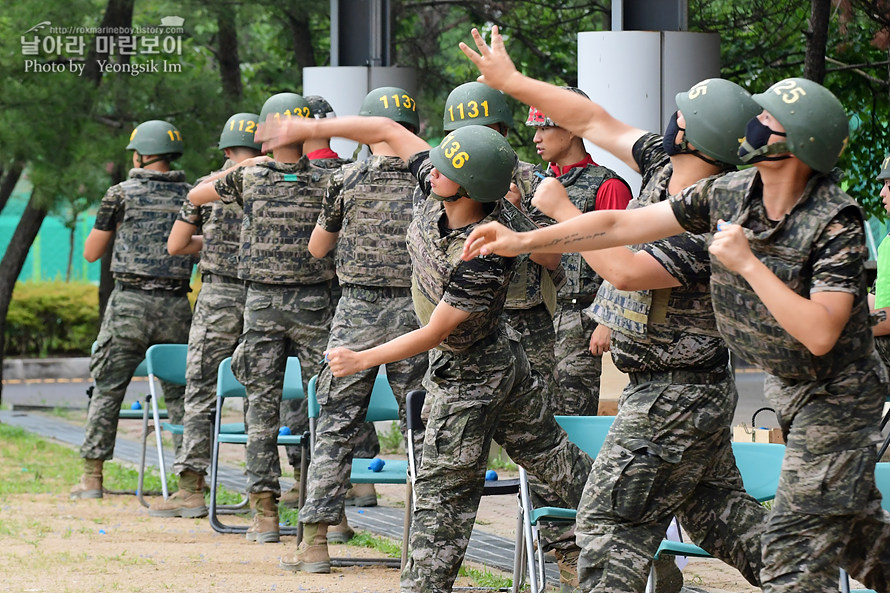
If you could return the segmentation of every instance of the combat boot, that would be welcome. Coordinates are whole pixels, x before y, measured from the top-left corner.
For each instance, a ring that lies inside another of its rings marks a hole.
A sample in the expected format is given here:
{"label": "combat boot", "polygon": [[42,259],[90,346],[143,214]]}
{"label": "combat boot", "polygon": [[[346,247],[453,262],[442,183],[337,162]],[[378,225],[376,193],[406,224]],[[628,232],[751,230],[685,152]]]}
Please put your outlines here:
{"label": "combat boot", "polygon": [[300,491],[301,473],[299,469],[295,469],[294,472],[295,483],[290,489],[283,493],[279,500],[279,504],[285,507],[293,509],[299,509],[300,503]]}
{"label": "combat boot", "polygon": [[274,492],[267,492],[253,493],[249,494],[250,507],[254,512],[252,523],[246,533],[246,540],[261,543],[276,543],[280,541],[278,510]]}
{"label": "combat boot", "polygon": [[152,504],[149,509],[149,515],[155,517],[171,517],[198,518],[208,516],[208,511],[204,497],[204,475],[190,470],[184,470],[180,477],[179,490],[166,500],[161,500]]}
{"label": "combat boot", "polygon": [[377,494],[374,484],[364,483],[360,483],[351,487],[346,494],[345,506],[370,507],[377,506]]}
{"label": "combat boot", "polygon": [[559,571],[561,593],[572,593],[580,590],[577,566],[580,550],[575,544],[567,550],[557,548],[553,550]]}
{"label": "combat boot", "polygon": [[331,573],[331,562],[327,546],[327,534],[328,524],[322,523],[310,524],[306,523],[303,528],[303,541],[298,545],[296,555],[280,558],[280,568],[294,572],[321,573]]}
{"label": "combat boot", "polygon": [[679,593],[683,588],[684,580],[682,572],[677,565],[674,558],[668,555],[663,555],[653,561],[654,584],[653,593]]}
{"label": "combat boot", "polygon": [[70,491],[70,499],[99,499],[103,497],[103,465],[104,461],[100,459],[84,459],[84,472],[79,483]]}
{"label": "combat boot", "polygon": [[327,530],[326,539],[329,544],[346,544],[355,534],[354,530],[348,525],[347,518],[344,512],[342,521],[338,525],[329,526]]}

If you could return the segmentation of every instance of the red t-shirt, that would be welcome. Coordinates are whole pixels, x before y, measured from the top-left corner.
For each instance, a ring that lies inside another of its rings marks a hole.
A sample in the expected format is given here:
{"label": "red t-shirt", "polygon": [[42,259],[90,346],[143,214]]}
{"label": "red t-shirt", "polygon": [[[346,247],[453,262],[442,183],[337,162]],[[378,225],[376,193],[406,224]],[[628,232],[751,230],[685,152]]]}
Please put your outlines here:
{"label": "red t-shirt", "polygon": [[[632,198],[630,190],[626,184],[618,179],[608,179],[598,189],[595,202],[595,210],[621,209],[625,209]],[[578,167],[585,167],[590,164],[596,165],[592,158],[588,153],[585,158],[576,163],[562,167],[551,162],[550,167],[551,171],[558,177],[564,175],[572,169]]]}
{"label": "red t-shirt", "polygon": [[307,153],[306,156],[308,160],[314,160],[330,158],[339,158],[339,156],[336,152],[329,148],[323,148]]}

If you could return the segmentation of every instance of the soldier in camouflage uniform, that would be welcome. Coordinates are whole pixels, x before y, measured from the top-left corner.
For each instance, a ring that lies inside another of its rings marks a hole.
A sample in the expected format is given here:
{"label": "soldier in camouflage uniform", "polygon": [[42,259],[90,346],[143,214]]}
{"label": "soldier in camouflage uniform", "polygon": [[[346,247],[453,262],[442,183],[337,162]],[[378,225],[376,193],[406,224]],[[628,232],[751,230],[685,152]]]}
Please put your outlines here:
{"label": "soldier in camouflage uniform", "polygon": [[[890,585],[890,518],[881,508],[881,497],[874,480],[879,415],[887,389],[887,375],[875,352],[869,324],[864,271],[865,250],[862,212],[857,203],[839,189],[831,173],[848,138],[848,122],[843,107],[827,89],[807,79],[785,79],[752,98],[765,110],[749,122],[738,156],[755,167],[702,182],[668,201],[618,215],[586,215],[521,238],[497,228],[478,229],[468,256],[477,250],[510,253],[515,249],[561,248],[564,236],[573,236],[571,249],[594,249],[649,240],[686,230],[695,233],[715,232],[711,242],[711,290],[718,329],[733,351],[767,371],[765,392],[777,412],[787,443],[777,495],[762,539],[761,585],[767,593],[835,590],[839,566],[872,589],[886,591]],[[647,476],[646,460],[628,457],[622,466],[629,476]]]}
{"label": "soldier in camouflage uniform", "polygon": [[[419,327],[412,305],[410,290],[411,266],[405,242],[412,211],[412,197],[416,182],[404,162],[386,144],[372,144],[372,157],[365,161],[344,166],[330,178],[322,210],[309,244],[310,253],[323,258],[336,247],[337,271],[343,294],[337,305],[327,349],[345,345],[372,348]],[[376,367],[345,377],[334,377],[329,367],[323,366],[317,382],[317,395],[320,407],[316,428],[316,439],[308,474],[306,502],[300,511],[300,520],[305,524],[324,523],[331,526],[326,533],[327,542],[345,542],[354,534],[346,522],[344,505],[356,438],[370,424],[364,421],[378,371]],[[419,127],[416,103],[406,90],[394,87],[383,87],[371,91],[364,100],[359,113],[363,116],[383,116],[400,123],[413,132]],[[403,436],[406,430],[405,399],[409,390],[419,388],[427,367],[427,357],[425,353],[386,364],[387,378],[398,402]],[[283,568],[311,572],[319,567],[318,563],[306,562],[298,555],[280,561]],[[375,432],[375,450],[359,453],[365,457],[374,457],[380,452]],[[329,572],[329,562],[320,567]]]}
{"label": "soldier in camouflage uniform", "polygon": [[[644,591],[652,557],[672,516],[678,516],[694,541],[737,568],[753,584],[759,584],[760,555],[759,540],[765,518],[763,508],[745,492],[731,451],[730,426],[737,398],[733,377],[727,371],[728,349],[717,333],[708,287],[710,269],[705,236],[684,234],[651,244],[584,253],[587,262],[605,279],[593,307],[598,322],[611,329],[612,357],[619,369],[629,374],[630,383],[621,398],[618,415],[589,480],[579,514],[578,542],[584,549],[580,563],[582,590]],[[663,201],[691,182],[735,168],[738,132],[759,109],[745,90],[723,79],[704,80],[676,98],[680,110],[673,116],[664,137],[639,130],[614,119],[598,105],[556,87],[522,77],[520,99],[541,105],[567,128],[611,152],[643,174],[643,189],[628,209]],[[668,476],[649,493],[646,515],[632,521],[612,511],[613,499],[627,507],[644,506],[627,487],[627,475],[615,471],[605,452],[645,452],[649,464]],[[560,222],[581,214],[558,184],[547,181],[533,202]],[[655,563],[656,592],[679,591],[683,578],[669,556]],[[479,65],[485,76],[498,80],[515,71],[506,53],[498,46],[498,63]],[[604,351],[611,349],[607,339],[604,344],[591,344]]]}
{"label": "soldier in camouflage uniform", "polygon": [[[877,274],[874,295],[869,297],[870,301],[870,306],[879,316],[879,321],[872,328],[875,338],[875,346],[885,366],[890,370],[890,320],[887,319],[887,315],[890,310],[890,241],[885,237],[878,248],[877,259]],[[886,211],[890,214],[890,154],[882,162],[881,169],[877,178],[881,183],[880,197]]]}
{"label": "soldier in camouflage uniform", "polygon": [[[341,135],[366,143],[385,141],[404,159],[428,196],[409,226],[408,245],[412,260],[412,297],[423,327],[375,348],[359,352],[339,347],[327,353],[332,374],[343,376],[430,350],[430,368],[423,382],[432,400],[424,439],[423,456],[415,484],[416,506],[412,525],[410,558],[402,576],[401,590],[426,593],[450,591],[464,555],[483,488],[488,453],[492,439],[504,446],[511,458],[529,468],[572,505],[578,503],[581,483],[590,467],[590,459],[569,442],[564,431],[560,429],[539,390],[547,388],[538,375],[531,372],[515,331],[504,324],[502,315],[512,264],[509,258],[492,257],[465,264],[458,261],[462,241],[476,224],[499,218],[515,164],[515,155],[501,134],[481,126],[466,126],[448,134],[437,148],[427,152],[426,143],[393,122],[379,118],[344,118],[339,122],[291,122],[280,132],[280,142],[326,134]],[[308,558],[324,537],[324,525],[306,525],[303,553]]]}
{"label": "soldier in camouflage uniform", "polygon": [[[320,210],[323,191],[331,172],[311,165],[301,152],[301,144],[278,147],[273,160],[263,157],[246,160],[237,167],[213,176],[188,194],[191,202],[198,205],[216,200],[239,203],[244,210],[238,275],[247,285],[243,336],[233,355],[232,368],[237,379],[245,385],[248,397],[247,488],[252,508],[257,510],[246,539],[262,543],[279,541],[278,509],[280,465],[276,443],[280,424],[280,403],[287,356],[299,356],[304,383],[319,370],[331,321],[330,282],[334,275],[333,258],[313,259],[307,249],[310,233]],[[293,93],[280,93],[266,100],[259,121],[309,118],[310,109],[304,98]]]}
{"label": "soldier in camouflage uniform", "polygon": [[[566,275],[566,283],[558,290],[556,310],[553,319],[556,338],[555,347],[557,388],[553,393],[557,401],[551,402],[554,413],[566,415],[597,415],[602,367],[602,354],[594,355],[589,348],[591,336],[596,328],[596,323],[582,311],[593,302],[602,280],[579,254],[564,254],[561,262]],[[552,119],[536,108],[531,106],[526,124],[537,128],[534,138],[538,153],[548,164],[548,176],[556,177],[566,188],[571,201],[583,212],[610,209],[624,209],[632,198],[629,186],[616,172],[595,163],[585,149],[582,138],[555,124]],[[586,98],[586,93],[574,87],[564,87]]]}
{"label": "soldier in camouflage uniform", "polygon": [[[192,312],[187,297],[193,262],[192,256],[170,256],[166,251],[166,238],[181,203],[189,189],[183,172],[170,170],[170,162],[181,155],[183,146],[180,132],[168,122],[153,120],[140,124],[131,135],[127,150],[133,150],[133,167],[127,180],[110,188],[102,200],[94,227],[85,241],[84,256],[90,262],[98,260],[105,252],[109,243],[114,241],[111,268],[116,284],[109,299],[91,361],[90,370],[95,382],[95,390],[90,403],[81,455],[84,459],[84,473],[79,484],[71,492],[71,498],[102,498],[102,464],[113,455],[119,413],[127,386],[149,346],[159,343],[185,343]],[[171,422],[181,422],[183,414],[183,387],[164,383],[162,387]]]}
{"label": "soldier in camouflage uniform", "polygon": [[[216,397],[217,371],[219,364],[233,353],[242,331],[246,286],[237,276],[240,245],[242,210],[238,205],[218,202],[197,208],[185,199],[167,242],[168,251],[172,254],[200,254],[202,285],[195,304],[195,311],[190,330],[186,372],[185,413],[183,424],[183,445],[174,465],[174,472],[180,476],[179,490],[166,500],[160,500],[151,505],[148,515],[159,517],[204,517],[208,513],[204,498],[204,477],[210,462]],[[252,113],[239,113],[230,117],[223,126],[218,146],[224,153],[227,159],[224,169],[260,154],[260,145],[253,140],[259,116]]]}

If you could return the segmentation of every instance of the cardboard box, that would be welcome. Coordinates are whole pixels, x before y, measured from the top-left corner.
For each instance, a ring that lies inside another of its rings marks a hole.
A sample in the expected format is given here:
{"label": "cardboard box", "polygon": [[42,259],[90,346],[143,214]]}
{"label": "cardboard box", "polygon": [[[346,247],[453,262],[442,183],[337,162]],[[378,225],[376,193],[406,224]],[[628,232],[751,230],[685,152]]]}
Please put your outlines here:
{"label": "cardboard box", "polygon": [[778,443],[784,444],[781,428],[760,428],[750,429],[743,423],[733,427],[732,441],[738,442]]}

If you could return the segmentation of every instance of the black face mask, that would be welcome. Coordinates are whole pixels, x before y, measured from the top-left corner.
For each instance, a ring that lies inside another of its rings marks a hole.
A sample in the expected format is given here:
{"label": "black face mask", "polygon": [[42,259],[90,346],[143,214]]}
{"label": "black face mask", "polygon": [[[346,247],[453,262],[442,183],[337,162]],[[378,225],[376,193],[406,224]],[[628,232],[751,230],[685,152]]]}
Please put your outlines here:
{"label": "black face mask", "polygon": [[768,155],[789,151],[785,142],[775,143],[771,145],[767,144],[771,135],[786,137],[786,133],[774,131],[755,117],[748,122],[746,129],[745,138],[739,149],[738,154],[742,161],[748,164],[769,160],[774,161],[786,159],[791,155],[773,156]]}
{"label": "black face mask", "polygon": [[668,156],[672,156],[686,152],[686,146],[685,133],[682,144],[676,144],[676,137],[681,130],[685,132],[685,128],[679,127],[678,121],[678,111],[675,111],[668,123],[663,138],[663,149]]}

